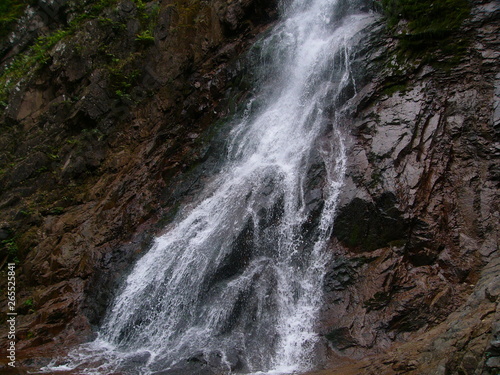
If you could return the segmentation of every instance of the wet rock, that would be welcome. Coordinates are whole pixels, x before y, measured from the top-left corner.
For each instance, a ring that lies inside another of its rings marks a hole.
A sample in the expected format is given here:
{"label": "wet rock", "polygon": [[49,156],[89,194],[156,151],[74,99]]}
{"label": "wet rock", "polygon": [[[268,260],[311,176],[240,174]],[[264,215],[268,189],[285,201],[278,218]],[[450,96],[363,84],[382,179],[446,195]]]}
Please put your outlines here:
{"label": "wet rock", "polygon": [[[189,202],[215,171],[229,131],[216,121],[228,113],[228,89],[239,99],[249,89],[231,81],[241,73],[237,60],[253,38],[275,19],[274,4],[248,0],[240,4],[218,1],[200,3],[188,29],[172,7],[152,1],[141,11],[133,1],[119,1],[114,9],[103,8],[97,16],[92,2],[57,2],[49,6],[55,16],[40,23],[40,29],[31,34],[19,29],[7,44],[1,41],[2,66],[33,43],[39,32],[47,35],[72,21],[79,22],[78,28],[48,51],[46,63],[34,68],[8,99],[8,107],[2,115],[0,165],[0,208],[8,226],[19,241],[19,287],[27,296],[33,293],[37,311],[19,318],[24,332],[19,345],[23,353],[36,357],[59,354],[61,345],[72,346],[93,336],[91,327],[99,324],[115,292],[133,263],[149,247],[151,237],[171,221],[182,202]],[[144,46],[135,39],[146,27],[143,15],[149,14],[154,42]],[[218,11],[228,8],[226,26],[238,19],[229,41],[223,33]],[[235,255],[219,273],[220,280],[229,277],[241,267],[232,263]],[[34,16],[22,21],[24,28],[43,16],[38,3],[30,10]],[[82,14],[90,15],[82,20],[74,18]],[[236,247],[249,239],[241,238]],[[157,20],[154,5],[159,5]],[[196,90],[191,89],[194,82],[198,82]]]}
{"label": "wet rock", "polygon": [[402,214],[395,205],[396,201],[394,195],[388,193],[376,198],[374,203],[363,201],[362,199],[356,198],[347,205],[340,209],[335,223],[334,234],[342,243],[356,251],[365,252],[388,246],[392,242],[399,242],[403,243],[408,239],[409,222],[403,218]]}
{"label": "wet rock", "polygon": [[[63,350],[93,337],[92,326],[98,326],[122,279],[137,258],[147,250],[151,236],[170,223],[182,203],[190,202],[216,170],[230,127],[216,122],[243,101],[255,77],[241,70],[236,59],[276,15],[276,1],[200,1],[199,21],[182,28],[172,7],[161,3],[158,24],[153,28],[154,43],[141,47],[135,39],[141,25],[133,1],[118,1],[116,11],[105,10],[101,17],[118,24],[118,31],[95,20],[86,20],[74,34],[50,50],[47,61],[29,74],[10,96],[0,129],[0,175],[2,220],[9,222],[0,231],[2,241],[15,234],[20,238],[19,288],[35,301],[36,310],[21,309],[19,317],[19,351],[35,369]],[[408,65],[389,58],[395,41],[376,36],[360,43],[355,70],[368,62],[370,73],[357,81],[361,86],[353,100],[352,119],[342,124],[349,133],[349,166],[331,246],[334,257],[324,281],[326,296],[319,329],[324,337],[333,332],[329,355],[355,359],[356,371],[337,373],[494,373],[498,367],[498,264],[498,166],[499,149],[494,140],[499,131],[498,5],[490,1],[473,1],[473,17],[466,32],[475,40],[465,59],[447,72],[424,64]],[[35,4],[8,41],[1,42],[2,67],[36,40],[76,18],[85,2],[55,2]],[[322,208],[321,190],[326,167],[315,154],[307,175],[306,205],[312,227]],[[241,270],[252,252],[250,226],[234,245],[245,250],[230,255],[213,279],[220,284]],[[158,374],[215,374],[221,359],[215,354],[211,358],[197,357],[168,370],[158,369]],[[283,201],[271,208],[262,201],[261,226],[277,223],[283,210]],[[234,372],[244,367],[237,353],[227,355]],[[276,182],[271,180],[264,188],[268,195],[275,194]],[[131,359],[133,367],[148,359],[140,355]],[[20,211],[33,207],[34,213],[26,215]],[[43,5],[55,16],[39,11]],[[231,318],[238,319],[237,308]]]}
{"label": "wet rock", "polygon": [[[353,100],[355,119],[350,123],[351,141],[348,158],[350,162],[331,243],[333,259],[325,279],[326,301],[322,314],[321,332],[325,334],[347,327],[354,346],[331,347],[330,355],[358,359],[366,355],[376,354],[352,366],[324,372],[325,374],[409,373],[490,374],[498,356],[496,329],[498,296],[495,272],[498,247],[498,194],[490,190],[498,183],[491,161],[499,159],[491,134],[496,134],[497,70],[489,67],[490,56],[494,56],[499,49],[498,25],[492,25],[500,10],[487,2],[475,2],[470,28],[478,31],[478,59],[463,60],[448,76],[434,67],[403,65],[397,69],[407,69],[403,76],[384,65],[382,75],[374,74]],[[350,262],[360,256],[369,258],[370,262],[354,267]],[[390,52],[370,52],[374,56],[388,56]],[[370,63],[377,72],[377,60]]]}
{"label": "wet rock", "polygon": [[370,258],[342,258],[336,259],[330,264],[323,281],[324,289],[327,293],[344,290],[355,283],[358,276],[358,270],[362,265],[370,262]]}
{"label": "wet rock", "polygon": [[124,359],[123,368],[124,368],[128,370],[136,371],[142,366],[146,364],[147,362],[151,357],[151,353],[146,351],[144,352],[135,353],[132,355],[127,356],[125,360]]}
{"label": "wet rock", "polygon": [[184,360],[170,367],[170,369],[153,372],[156,375],[182,375],[187,373],[197,375],[215,375],[220,373],[221,353],[209,353],[208,355],[204,353],[199,353],[186,360]]}
{"label": "wet rock", "polygon": [[[239,0],[224,5],[219,8],[218,14],[227,35],[232,35],[236,32],[244,30],[249,26],[248,21],[255,23],[268,22],[277,16],[277,9],[276,8],[278,5],[276,1],[264,2],[260,0]],[[241,22],[244,20],[248,20],[245,22]]]}
{"label": "wet rock", "polygon": [[17,185],[23,181],[35,176],[38,173],[45,167],[46,168],[49,163],[49,159],[44,153],[40,152],[35,152],[26,159],[22,161],[19,165],[15,166],[9,176],[7,177],[9,182],[8,187],[12,187]]}
{"label": "wet rock", "polygon": [[206,288],[210,290],[213,286],[215,284],[228,279],[244,271],[245,267],[249,263],[254,251],[254,225],[252,220],[249,220],[232,245],[229,252],[221,263],[219,267],[212,276]]}
{"label": "wet rock", "polygon": [[2,241],[8,239],[10,236],[11,238],[11,229],[7,226],[1,226],[0,229],[0,240]]}
{"label": "wet rock", "polygon": [[332,331],[325,336],[329,341],[330,345],[339,350],[343,350],[356,345],[356,341],[351,335],[347,327],[342,327],[344,328],[339,328]]}

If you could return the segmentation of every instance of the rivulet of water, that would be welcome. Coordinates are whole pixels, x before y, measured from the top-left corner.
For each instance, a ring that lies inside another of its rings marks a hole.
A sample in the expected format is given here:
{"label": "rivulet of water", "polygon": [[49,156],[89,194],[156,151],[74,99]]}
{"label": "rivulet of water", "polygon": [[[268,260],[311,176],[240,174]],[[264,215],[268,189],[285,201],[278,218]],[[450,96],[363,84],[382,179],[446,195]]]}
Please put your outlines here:
{"label": "rivulet of water", "polygon": [[322,299],[322,282],[329,256],[326,245],[331,233],[335,210],[346,167],[346,153],[342,134],[337,125],[338,107],[356,92],[350,61],[353,45],[375,17],[363,10],[366,2],[335,0],[291,0],[282,5],[281,21],[256,47],[262,63],[258,69],[263,87],[247,104],[245,113],[232,123],[222,169],[212,180],[194,205],[176,220],[136,264],[109,310],[97,340],[74,351],[62,369],[77,368],[83,373],[109,373],[116,371],[133,374],[296,373],[309,369],[315,365],[318,339],[315,328]]}

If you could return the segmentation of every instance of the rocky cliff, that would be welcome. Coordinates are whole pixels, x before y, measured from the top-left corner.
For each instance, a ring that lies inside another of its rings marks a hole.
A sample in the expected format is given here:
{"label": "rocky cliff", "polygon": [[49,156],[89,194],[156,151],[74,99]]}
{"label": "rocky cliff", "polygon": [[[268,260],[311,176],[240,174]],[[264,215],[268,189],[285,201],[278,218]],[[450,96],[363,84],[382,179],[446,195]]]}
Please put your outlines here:
{"label": "rocky cliff", "polygon": [[390,35],[377,47],[377,42],[370,42],[369,71],[377,71],[352,101],[346,124],[351,142],[347,183],[344,190],[343,204],[336,220],[335,238],[332,249],[337,255],[325,282],[328,298],[324,313],[325,338],[329,340],[334,363],[345,363],[349,359],[360,359],[370,354],[385,353],[343,368],[334,373],[492,374],[499,372],[498,304],[500,265],[498,257],[498,201],[499,64],[500,51],[499,26],[500,8],[497,2],[475,2],[468,19],[453,38],[468,35],[471,45],[460,62],[447,65],[445,54],[435,52],[433,61],[401,59],[397,56],[401,41]]}
{"label": "rocky cliff", "polygon": [[[59,0],[32,2],[1,44],[2,121],[0,125],[0,184],[2,287],[5,291],[5,263],[18,263],[18,354],[24,366],[36,368],[77,343],[91,339],[109,301],[133,261],[147,249],[152,237],[171,221],[181,204],[188,202],[217,167],[219,145],[224,137],[224,120],[239,107],[252,86],[251,63],[245,60],[245,52],[259,34],[265,32],[278,15],[275,3],[257,0],[223,1],[172,0],[160,1],[84,1]],[[450,37],[468,36],[459,52],[428,49],[429,53],[413,56],[401,35],[405,20],[390,26],[382,16],[376,30],[358,51],[359,89],[343,114],[343,126],[349,142],[349,168],[331,246],[335,256],[324,282],[326,297],[319,328],[327,351],[326,373],[351,374],[497,374],[500,368],[498,296],[500,292],[498,250],[498,135],[500,124],[500,10],[497,1],[474,1],[469,16]]]}
{"label": "rocky cliff", "polygon": [[[277,15],[273,2],[241,1],[236,3],[189,1],[85,1],[42,1],[28,7],[16,27],[2,46],[2,94],[4,99],[0,132],[0,159],[2,267],[4,273],[6,262],[17,262],[18,354],[23,358],[51,357],[61,349],[89,339],[120,279],[136,257],[147,248],[151,237],[172,219],[181,201],[200,186],[216,147],[211,142],[223,118],[236,109],[252,78],[239,65],[238,58],[257,34],[263,32]],[[3,291],[7,280],[5,272],[2,281]],[[2,307],[7,305],[2,295]]]}

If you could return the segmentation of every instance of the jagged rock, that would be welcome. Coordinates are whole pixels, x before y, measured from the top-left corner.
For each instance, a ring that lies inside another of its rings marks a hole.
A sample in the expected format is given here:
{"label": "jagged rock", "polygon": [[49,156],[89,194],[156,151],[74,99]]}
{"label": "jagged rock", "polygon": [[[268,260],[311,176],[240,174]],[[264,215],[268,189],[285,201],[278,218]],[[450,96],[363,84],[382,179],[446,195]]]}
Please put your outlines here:
{"label": "jagged rock", "polygon": [[[328,374],[402,373],[419,374],[441,373],[490,374],[497,362],[495,311],[498,301],[498,278],[492,274],[498,266],[498,185],[492,165],[499,162],[495,145],[498,80],[498,69],[484,63],[499,51],[498,26],[495,22],[500,10],[490,2],[475,5],[469,29],[480,28],[475,39],[480,47],[471,51],[469,57],[447,74],[425,66],[410,67],[399,89],[394,91],[384,85],[392,80],[390,70],[380,67],[381,75],[376,74],[350,103],[356,108],[351,126],[351,141],[346,186],[336,220],[332,250],[341,263],[328,273],[325,282],[327,301],[323,314],[323,333],[339,332],[339,341],[348,326],[349,345],[330,345],[332,361],[338,356],[358,359],[363,356],[388,351],[358,364],[324,372]],[[339,266],[360,257],[369,257],[370,261],[355,267]]]}
{"label": "jagged rock", "polygon": [[[190,202],[217,167],[216,158],[226,140],[221,119],[244,99],[252,79],[237,60],[255,37],[274,21],[276,3],[257,0],[199,2],[194,23],[186,28],[168,2],[161,2],[151,44],[136,40],[142,27],[134,1],[119,1],[116,12],[102,10],[101,19],[86,20],[78,30],[48,51],[46,63],[33,68],[11,94],[0,127],[0,207],[2,214],[0,241],[9,240],[10,251],[18,247],[20,302],[32,299],[36,309],[19,309],[19,352],[33,369],[47,364],[50,358],[93,336],[92,326],[99,325],[105,310],[132,263],[149,247],[151,237],[172,221],[182,203]],[[353,359],[356,363],[328,372],[342,374],[448,373],[493,374],[499,366],[498,265],[498,209],[500,96],[498,4],[494,1],[474,1],[473,14],[465,30],[474,39],[470,52],[460,64],[445,71],[423,64],[405,66],[391,55],[395,42],[376,34],[359,50],[355,70],[368,63],[369,74],[359,80],[361,86],[350,103],[353,120],[344,124],[349,133],[349,166],[331,245],[334,257],[324,281],[325,303],[319,328],[331,358]],[[59,28],[74,20],[90,2],[39,2],[19,25],[8,42],[0,44],[1,69],[42,35]],[[322,207],[320,189],[325,166],[320,163],[310,166],[307,178],[306,210],[312,224]],[[187,365],[158,374],[214,373],[208,364],[218,359],[196,358]],[[238,272],[245,259],[229,259],[213,280],[221,282]],[[271,225],[284,207],[267,207],[265,201],[259,219]],[[236,371],[242,366],[236,353],[228,360]],[[146,354],[131,359],[131,368],[148,359]],[[272,194],[274,181],[269,181],[268,192]],[[245,247],[245,236],[236,240]],[[2,257],[11,256],[2,248]],[[3,332],[0,346],[5,347]]]}
{"label": "jagged rock", "polygon": [[[192,27],[184,29],[186,19],[168,3],[150,2],[141,10],[135,2],[124,0],[117,3],[116,11],[103,7],[97,15],[93,2],[54,2],[60,7],[52,9],[50,4],[40,3],[29,10],[32,15],[20,22],[9,43],[1,44],[2,70],[13,56],[24,51],[39,34],[65,27],[80,14],[87,14],[75,30],[48,50],[46,63],[33,67],[11,95],[0,126],[0,205],[7,230],[1,233],[3,240],[15,239],[9,248],[20,258],[18,287],[24,299],[32,298],[37,309],[21,309],[18,319],[20,336],[19,353],[23,358],[62,355],[61,346],[68,348],[93,336],[92,327],[99,324],[107,305],[133,262],[148,248],[152,234],[157,233],[174,217],[180,205],[201,188],[224,142],[224,135],[217,141],[211,126],[227,113],[230,89],[241,98],[247,87],[237,60],[255,36],[275,20],[275,2],[248,1],[228,4],[224,1],[202,2],[194,9],[201,22],[189,17]],[[217,10],[230,8],[227,19],[238,23],[228,39],[223,30],[228,24],[220,21]],[[146,17],[151,19],[154,43],[139,42],[137,34],[144,31]],[[25,31],[40,17],[39,29],[33,34]],[[2,258],[14,257],[2,246]],[[203,159],[208,164],[196,167]],[[46,17],[46,9],[55,17]]]}

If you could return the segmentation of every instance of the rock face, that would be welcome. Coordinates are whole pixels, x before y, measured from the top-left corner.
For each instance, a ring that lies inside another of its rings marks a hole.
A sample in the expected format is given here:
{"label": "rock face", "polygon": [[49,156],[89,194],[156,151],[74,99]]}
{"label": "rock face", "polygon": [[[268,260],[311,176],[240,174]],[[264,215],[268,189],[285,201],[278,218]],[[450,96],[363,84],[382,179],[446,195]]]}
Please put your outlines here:
{"label": "rock face", "polygon": [[[39,358],[28,365],[40,366],[64,349],[93,337],[92,326],[97,325],[121,278],[136,257],[147,248],[152,235],[157,233],[173,218],[182,200],[186,201],[201,185],[218,153],[216,133],[225,116],[237,107],[252,78],[240,66],[238,59],[256,35],[266,29],[277,16],[276,3],[253,1],[230,2],[172,1],[78,1],[42,2],[28,9],[7,43],[2,44],[2,86],[5,100],[0,128],[0,172],[1,246],[0,261],[4,270],[6,261],[17,263],[17,308],[18,358]],[[15,61],[28,61],[34,65],[28,69]],[[3,351],[6,336],[2,330],[0,345]],[[29,48],[39,35],[48,35]],[[0,305],[7,306],[5,296],[1,295]],[[1,278],[2,288],[6,286],[7,276]],[[20,81],[14,87],[8,79]]]}
{"label": "rock face", "polygon": [[369,71],[378,71],[354,98],[349,116],[355,118],[347,126],[351,135],[350,162],[342,206],[338,214],[332,247],[336,257],[325,280],[326,301],[324,313],[323,332],[331,350],[333,365],[344,364],[347,358],[359,360],[369,355],[376,355],[369,361],[361,361],[356,365],[343,367],[334,373],[345,373],[486,374],[498,374],[498,308],[497,291],[499,287],[498,234],[499,206],[498,191],[499,131],[498,104],[500,35],[499,28],[500,7],[494,2],[477,2],[463,32],[474,34],[474,42],[468,56],[461,63],[446,70],[424,64],[400,63],[393,55],[395,45],[388,41],[383,43],[382,50],[373,49]]}
{"label": "rock face", "polygon": [[[191,0],[141,2],[128,0],[101,2],[60,0],[40,3],[29,9],[8,42],[0,44],[2,70],[17,79],[7,95],[0,126],[0,222],[1,262],[18,261],[18,356],[27,367],[38,368],[63,349],[92,338],[105,309],[132,262],[148,247],[151,238],[171,221],[182,202],[189,202],[216,167],[223,120],[245,99],[252,77],[238,60],[258,33],[265,31],[277,15],[274,1],[247,0],[206,2]],[[359,67],[368,63],[368,75],[361,79],[359,91],[346,108],[344,125],[349,138],[349,168],[331,246],[335,256],[324,282],[326,297],[320,327],[330,360],[326,374],[497,374],[500,368],[498,208],[500,105],[500,10],[496,1],[474,1],[472,16],[461,31],[471,36],[470,52],[460,63],[446,68],[397,59],[397,42],[385,34],[382,24],[360,53]],[[30,69],[9,67],[19,56],[34,64]],[[37,49],[29,49],[40,35],[49,35]],[[1,331],[0,346],[5,349],[5,333]],[[0,296],[0,305],[6,306],[5,296]]]}

